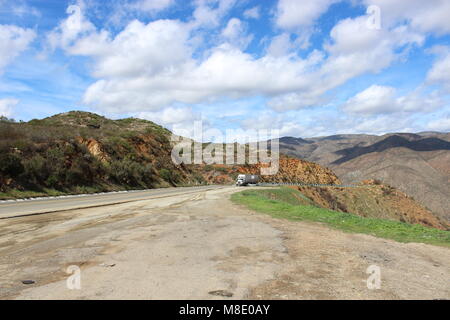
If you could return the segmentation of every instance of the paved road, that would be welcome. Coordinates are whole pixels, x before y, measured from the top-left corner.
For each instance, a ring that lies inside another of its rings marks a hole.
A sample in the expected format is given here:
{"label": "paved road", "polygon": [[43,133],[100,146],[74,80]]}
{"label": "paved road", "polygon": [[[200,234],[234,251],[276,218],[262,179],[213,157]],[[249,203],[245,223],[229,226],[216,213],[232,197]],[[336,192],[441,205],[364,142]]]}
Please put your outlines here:
{"label": "paved road", "polygon": [[199,187],[167,188],[150,190],[100,194],[73,196],[56,198],[29,200],[14,202],[10,202],[0,203],[0,219],[8,219],[31,215],[84,208],[98,207],[103,206],[130,202],[151,199],[168,196],[174,196],[180,194],[184,194],[217,189],[224,186],[201,186]]}

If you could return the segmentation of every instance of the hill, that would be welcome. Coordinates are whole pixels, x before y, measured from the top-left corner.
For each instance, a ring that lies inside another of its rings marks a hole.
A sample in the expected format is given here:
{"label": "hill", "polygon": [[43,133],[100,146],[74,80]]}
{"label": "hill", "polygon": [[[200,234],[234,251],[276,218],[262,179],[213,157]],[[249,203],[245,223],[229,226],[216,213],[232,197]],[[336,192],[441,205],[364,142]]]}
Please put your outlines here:
{"label": "hill", "polygon": [[130,189],[149,188],[189,184],[205,184],[204,177],[190,167],[174,165],[171,159],[170,131],[149,121],[133,118],[117,120],[111,120],[95,114],[84,112],[70,112],[39,120],[33,120],[27,123],[2,122],[0,126],[0,191],[7,194],[15,190],[18,195],[22,190],[45,194],[60,193],[80,193]]}
{"label": "hill", "polygon": [[[25,197],[49,194],[86,193],[119,190],[207,184],[233,184],[238,174],[248,172],[259,173],[259,165],[228,166],[224,165],[177,165],[173,163],[171,156],[172,151],[171,132],[153,122],[134,118],[111,120],[93,113],[75,111],[56,115],[45,119],[18,123],[7,121],[0,122],[0,199]],[[305,161],[283,159],[281,163],[280,174],[273,178],[286,182],[299,180],[314,183],[333,183],[339,181],[332,172],[316,164]]]}
{"label": "hill", "polygon": [[397,133],[380,136],[366,135],[339,135],[307,139],[281,138],[280,147],[281,152],[300,159],[316,162],[333,170],[344,183],[354,183],[366,179],[376,179],[397,188],[412,197],[446,221],[450,221],[450,133],[425,132],[416,134],[404,133]]}

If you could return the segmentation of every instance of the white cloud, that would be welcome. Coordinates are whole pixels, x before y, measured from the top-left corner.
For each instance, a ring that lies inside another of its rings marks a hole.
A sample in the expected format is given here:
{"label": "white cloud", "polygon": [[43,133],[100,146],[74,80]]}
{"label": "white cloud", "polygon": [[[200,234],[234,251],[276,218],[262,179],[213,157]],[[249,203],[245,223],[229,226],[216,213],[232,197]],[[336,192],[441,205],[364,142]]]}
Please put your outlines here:
{"label": "white cloud", "polygon": [[268,48],[267,49],[267,53],[272,56],[275,57],[280,57],[288,55],[294,48],[290,38],[290,34],[288,33],[283,33],[274,37],[273,37]]}
{"label": "white cloud", "polygon": [[183,22],[175,20],[156,20],[146,24],[136,20],[132,21],[118,34],[113,35],[104,30],[93,30],[90,22],[85,19],[82,11],[72,13],[67,20],[82,21],[83,30],[65,36],[64,27],[68,21],[63,21],[59,27],[58,37],[72,39],[65,46],[67,53],[94,57],[93,76],[99,80],[88,88],[83,98],[84,103],[107,112],[153,112],[178,103],[188,104],[209,103],[226,98],[235,99],[262,96],[269,98],[268,106],[280,112],[327,103],[325,93],[364,73],[381,71],[402,55],[406,47],[412,44],[422,44],[423,37],[402,26],[391,29],[373,30],[366,28],[366,16],[343,20],[334,27],[330,35],[331,41],[324,46],[324,51],[315,50],[307,57],[299,57],[294,50],[295,42],[291,42],[288,32],[273,38],[266,55],[256,57],[243,51],[251,36],[246,34],[245,24],[237,18],[231,18],[218,35],[222,42],[202,50],[202,54],[198,55],[198,45],[205,45],[198,38],[198,32],[211,17],[211,24],[218,23],[234,4],[235,0],[198,0],[196,4],[196,11],[202,8],[211,16],[200,18],[194,14],[194,20]]}
{"label": "white cloud", "polygon": [[0,74],[6,66],[10,63],[21,53],[27,49],[31,42],[35,39],[36,35],[34,31],[30,29],[24,29],[16,26],[10,25],[0,25]]}
{"label": "white cloud", "polygon": [[450,132],[450,117],[445,118],[436,120],[430,122],[427,126],[429,130],[445,132]]}
{"label": "white cloud", "polygon": [[9,99],[0,99],[0,116],[10,117],[12,116],[14,112],[13,111],[15,107],[19,102],[20,101],[16,99],[12,99],[8,98]]}
{"label": "white cloud", "polygon": [[175,0],[141,0],[139,1],[132,6],[142,11],[152,12],[153,13],[161,11],[166,9],[173,5],[175,2]]}
{"label": "white cloud", "polygon": [[314,24],[317,18],[319,18],[322,14],[326,12],[331,4],[340,0],[301,0],[303,1],[295,0],[279,0],[277,5],[276,20],[277,26],[283,29],[292,30],[297,30],[300,28],[308,27]]}
{"label": "white cloud", "polygon": [[189,36],[189,29],[182,23],[171,20],[158,20],[147,25],[135,19],[120,33],[112,40],[107,32],[92,34],[88,37],[82,39],[68,49],[73,54],[94,56],[97,60],[97,64],[94,70],[95,77],[118,77],[122,78],[137,77],[148,75],[163,74],[167,77],[176,72],[179,66],[189,60],[192,51],[189,46],[188,40]]}
{"label": "white cloud", "polygon": [[66,13],[69,14],[69,17],[61,22],[58,27],[53,30],[47,35],[47,39],[51,49],[55,49],[59,47],[65,49],[69,48],[76,40],[85,35],[91,32],[95,31],[95,27],[85,16],[83,11],[85,6],[83,1],[79,0],[76,5],[71,5],[67,8]]}
{"label": "white cloud", "polygon": [[252,8],[245,10],[243,16],[248,19],[259,19],[260,17],[260,8],[257,6]]}
{"label": "white cloud", "polygon": [[325,104],[326,100],[320,96],[322,95],[313,90],[312,90],[311,92],[295,93],[290,93],[278,96],[273,98],[268,102],[268,106],[274,110],[281,112],[289,110],[294,110],[314,106],[321,104]]}
{"label": "white cloud", "polygon": [[195,0],[195,9],[193,15],[193,26],[196,27],[214,28],[220,25],[221,19],[232,9],[235,4],[237,0]]}
{"label": "white cloud", "polygon": [[178,125],[185,123],[190,123],[192,126],[192,122],[199,119],[197,115],[193,111],[191,108],[185,107],[168,107],[163,110],[154,112],[142,112],[135,115],[139,118],[146,119],[165,126]]}
{"label": "white cloud", "polygon": [[357,72],[362,68],[376,72],[388,66],[397,57],[396,48],[400,48],[405,45],[412,45],[410,44],[422,45],[425,39],[422,35],[410,31],[406,28],[402,26],[391,29],[380,29],[382,30],[371,29],[367,27],[367,16],[362,16],[353,19],[349,18],[341,21],[331,30],[331,43],[325,45],[325,48],[334,56],[333,63],[341,62],[346,69],[350,66],[346,63],[351,63],[351,69]]}
{"label": "white cloud", "polygon": [[246,35],[246,28],[243,22],[237,18],[233,18],[228,21],[226,26],[222,32],[222,37],[229,43],[235,46],[244,50],[249,45],[253,38],[252,35]]}
{"label": "white cloud", "polygon": [[39,10],[32,6],[28,4],[26,0],[17,0],[13,1],[7,0],[0,0],[0,6],[2,14],[12,14],[21,18],[28,16],[41,17],[41,13]]}
{"label": "white cloud", "polygon": [[443,52],[440,56],[435,62],[430,70],[427,75],[427,80],[429,83],[433,83],[442,85],[444,89],[447,93],[450,93],[450,50],[446,51],[448,52]]}
{"label": "white cloud", "polygon": [[[353,78],[366,73],[377,73],[390,65],[401,56],[406,49],[398,50],[404,46],[421,45],[425,39],[420,35],[412,32],[403,27],[391,29],[374,30],[366,27],[367,15],[351,19],[346,19],[339,22],[330,33],[331,41],[324,46],[329,55],[325,60],[322,54],[316,53],[314,68],[303,73],[305,87],[298,87],[287,93],[276,97],[269,102],[269,106],[278,111],[291,110],[326,103],[324,96],[328,91],[341,85]],[[289,49],[288,37],[284,36],[281,40],[276,39],[269,48],[269,52],[281,52]],[[280,47],[282,50],[273,50]]]}
{"label": "white cloud", "polygon": [[395,104],[395,88],[374,85],[359,93],[347,101],[344,106],[344,111],[352,113],[359,113],[370,114],[377,113],[394,112],[398,110],[393,110],[397,107]]}
{"label": "white cloud", "polygon": [[318,18],[328,10],[329,6],[341,0],[279,0],[277,6],[275,13],[275,25],[282,30],[295,34],[297,37],[295,44],[299,49],[306,49],[310,44],[310,39],[315,29],[315,24]]}
{"label": "white cloud", "polygon": [[404,96],[397,96],[396,88],[385,86],[373,85],[349,99],[343,106],[344,111],[355,114],[371,115],[378,114],[387,114],[399,112],[429,112],[443,106],[443,103],[439,96],[435,93],[423,95],[416,91]]}
{"label": "white cloud", "polygon": [[394,0],[364,0],[364,3],[368,5],[375,5],[380,6],[383,25],[388,27],[397,24],[407,22],[408,25],[415,30],[423,32],[434,32],[441,35],[450,33],[450,21],[449,17],[450,7],[450,1],[446,0]]}
{"label": "white cloud", "polygon": [[354,124],[350,127],[341,133],[355,133],[378,134],[383,134],[391,132],[414,132],[414,129],[412,127],[413,123],[409,117],[396,118],[389,115],[380,115],[375,117],[365,118],[355,118],[350,121]]}

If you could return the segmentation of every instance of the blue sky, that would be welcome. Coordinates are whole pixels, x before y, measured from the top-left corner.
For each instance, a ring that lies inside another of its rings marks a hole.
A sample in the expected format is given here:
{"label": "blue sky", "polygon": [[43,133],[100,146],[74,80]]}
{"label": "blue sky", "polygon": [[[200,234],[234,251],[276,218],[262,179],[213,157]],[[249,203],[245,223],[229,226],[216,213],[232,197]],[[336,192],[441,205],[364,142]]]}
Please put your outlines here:
{"label": "blue sky", "polygon": [[17,119],[28,120],[71,110],[91,111],[113,118],[133,116],[149,119],[172,129],[191,129],[194,121],[203,119],[204,126],[221,129],[279,129],[281,135],[307,137],[346,133],[382,134],[388,132],[450,131],[450,1],[442,0],[276,0],[270,1],[242,0],[122,0],[111,2],[96,0],[0,0],[0,114]]}

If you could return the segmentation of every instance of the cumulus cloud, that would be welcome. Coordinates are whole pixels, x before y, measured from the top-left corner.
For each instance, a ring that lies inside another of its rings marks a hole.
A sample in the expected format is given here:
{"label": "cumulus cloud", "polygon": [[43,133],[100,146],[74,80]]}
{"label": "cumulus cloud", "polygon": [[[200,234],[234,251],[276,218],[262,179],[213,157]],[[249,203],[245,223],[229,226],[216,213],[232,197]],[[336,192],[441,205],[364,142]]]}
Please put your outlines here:
{"label": "cumulus cloud", "polygon": [[307,92],[305,89],[305,92],[299,93],[290,93],[276,96],[268,101],[268,106],[272,109],[276,111],[283,112],[283,111],[300,109],[308,107],[316,106],[320,104],[326,104],[326,99],[322,95],[322,90],[311,90],[311,92]]}
{"label": "cumulus cloud", "polygon": [[331,41],[324,46],[332,56],[327,66],[329,73],[334,68],[334,77],[339,78],[341,74],[347,77],[352,77],[363,72],[378,72],[392,63],[399,56],[397,49],[401,48],[408,45],[422,45],[425,39],[422,35],[412,32],[403,26],[398,27],[391,29],[381,29],[379,30],[367,28],[367,16],[362,16],[353,19],[349,18],[341,21],[331,30]]}
{"label": "cumulus cloud", "polygon": [[15,106],[19,103],[19,100],[15,99],[7,98],[9,99],[0,99],[0,116],[9,117],[10,117],[13,115]]}
{"label": "cumulus cloud", "polygon": [[260,17],[260,9],[257,5],[256,7],[251,8],[244,11],[244,17],[248,19],[259,19]]}
{"label": "cumulus cloud", "polygon": [[154,112],[141,112],[136,115],[139,118],[146,119],[165,126],[171,126],[176,124],[185,123],[189,123],[192,125],[193,120],[199,120],[199,116],[195,114],[192,108],[186,107],[168,107],[163,110]]}
{"label": "cumulus cloud", "polygon": [[193,16],[192,26],[197,27],[214,28],[220,25],[221,19],[233,8],[237,1],[238,0],[195,0],[195,8]]}
{"label": "cumulus cloud", "polygon": [[410,27],[418,31],[425,32],[432,32],[441,35],[450,33],[450,19],[448,19],[448,14],[450,11],[450,2],[446,0],[429,0],[425,1],[421,0],[364,0],[365,5],[377,5],[381,10],[381,16],[384,25],[388,27],[406,21]]}
{"label": "cumulus cloud", "polygon": [[[280,112],[298,109],[327,103],[326,93],[355,77],[369,72],[376,73],[387,67],[402,55],[408,46],[422,44],[425,38],[403,26],[377,30],[367,28],[367,16],[342,20],[331,31],[330,40],[322,50],[314,50],[304,58],[296,54],[288,31],[273,38],[265,55],[256,57],[244,51],[252,36],[246,33],[246,24],[237,18],[230,19],[218,33],[221,41],[210,46],[199,55],[197,51],[199,43],[197,31],[207,23],[211,27],[219,22],[236,2],[232,0],[197,0],[193,19],[186,22],[175,20],[158,20],[145,23],[135,20],[131,22],[121,31],[114,35],[105,30],[96,30],[80,11],[72,10],[69,16],[53,33],[69,54],[91,56],[95,61],[92,74],[98,80],[85,91],[83,103],[106,112],[155,112],[178,103],[185,104],[210,103],[222,99],[236,99],[260,96],[268,97],[268,107]],[[78,21],[81,27],[71,33],[66,30],[67,21]],[[319,2],[324,6],[326,1]]]}
{"label": "cumulus cloud", "polygon": [[157,12],[167,9],[175,3],[175,0],[139,0],[132,6],[135,8],[140,10],[154,13]]}
{"label": "cumulus cloud", "polygon": [[225,28],[223,29],[222,34],[223,38],[229,43],[244,50],[249,45],[253,38],[252,35],[246,35],[246,27],[244,23],[240,20],[236,18],[231,18],[228,22]]}
{"label": "cumulus cloud", "polygon": [[288,136],[308,136],[312,134],[317,134],[319,131],[317,127],[310,126],[310,124],[305,125],[289,118],[288,116],[282,114],[276,113],[269,111],[265,111],[258,114],[258,119],[256,122],[254,117],[242,120],[240,123],[243,129],[248,130],[278,130],[278,136],[272,136],[272,138],[278,138]]}
{"label": "cumulus cloud", "polygon": [[297,30],[302,27],[308,27],[314,24],[317,18],[327,11],[330,5],[340,0],[304,0],[300,1],[296,0],[279,0],[277,5],[276,20],[277,26],[283,29],[293,30]]}
{"label": "cumulus cloud", "polygon": [[36,37],[36,33],[31,29],[26,29],[11,25],[0,25],[0,44],[1,42],[0,51],[0,74],[6,66],[14,60],[17,56],[28,48],[30,44]]}
{"label": "cumulus cloud", "polygon": [[[269,106],[280,111],[296,109],[320,104],[325,102],[325,95],[328,91],[341,85],[353,78],[366,73],[377,73],[390,65],[402,56],[402,52],[409,46],[422,44],[424,39],[420,34],[414,33],[403,27],[378,30],[367,28],[367,15],[351,19],[346,19],[339,22],[332,30],[330,34],[330,42],[324,46],[329,55],[326,60],[321,53],[316,52],[315,59],[317,68],[310,69],[302,75],[304,80],[308,85],[303,88],[299,87],[286,94],[280,95],[274,98],[269,102]],[[276,46],[283,48],[288,44],[286,36],[280,45]],[[278,52],[269,46],[270,52]]]}
{"label": "cumulus cloud", "polygon": [[399,111],[394,109],[398,106],[395,103],[395,88],[373,85],[350,99],[345,103],[344,108],[345,112],[356,113],[374,114],[379,113],[389,113]]}
{"label": "cumulus cloud", "polygon": [[378,114],[387,114],[399,112],[429,112],[443,106],[443,102],[439,96],[434,92],[426,95],[422,95],[416,91],[410,93],[404,96],[397,96],[397,91],[394,87],[373,85],[349,99],[343,106],[344,111],[349,113],[369,115]]}
{"label": "cumulus cloud", "polygon": [[450,48],[446,47],[441,49],[443,49],[439,57],[435,62],[430,70],[427,75],[427,82],[441,85],[447,93],[450,93]]}
{"label": "cumulus cloud", "polygon": [[83,1],[79,0],[76,5],[71,5],[67,8],[66,13],[69,14],[68,18],[64,20],[53,30],[47,35],[47,39],[51,49],[61,48],[66,49],[82,36],[94,31],[96,27],[84,16],[83,10],[85,6]]}
{"label": "cumulus cloud", "polygon": [[272,56],[275,57],[280,57],[288,55],[294,49],[294,45],[291,41],[289,33],[282,33],[272,38],[270,44],[267,49],[267,53]]}
{"label": "cumulus cloud", "polygon": [[295,45],[302,49],[306,49],[310,44],[309,40],[314,31],[316,20],[327,11],[330,5],[341,0],[304,0],[300,1],[296,0],[279,0],[275,12],[275,25],[282,30],[295,34],[297,37]]}
{"label": "cumulus cloud", "polygon": [[145,75],[149,76],[164,73],[168,76],[167,72],[171,70],[176,71],[180,65],[189,60],[192,51],[188,42],[189,30],[180,22],[172,20],[158,20],[147,24],[134,20],[120,33],[113,40],[107,32],[94,33],[87,37],[80,40],[67,50],[72,54],[93,56],[97,62],[93,74],[97,77],[115,77],[122,78],[139,77]]}

